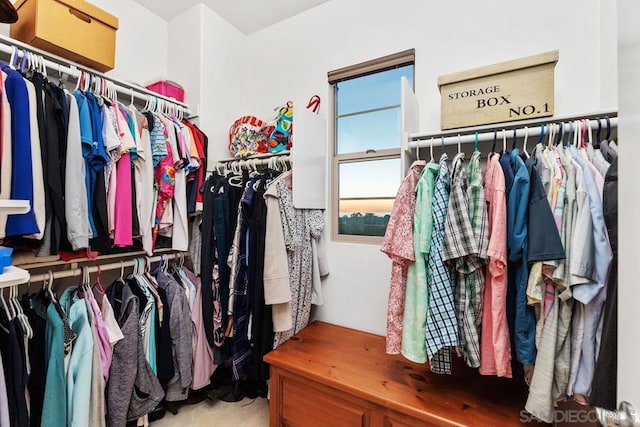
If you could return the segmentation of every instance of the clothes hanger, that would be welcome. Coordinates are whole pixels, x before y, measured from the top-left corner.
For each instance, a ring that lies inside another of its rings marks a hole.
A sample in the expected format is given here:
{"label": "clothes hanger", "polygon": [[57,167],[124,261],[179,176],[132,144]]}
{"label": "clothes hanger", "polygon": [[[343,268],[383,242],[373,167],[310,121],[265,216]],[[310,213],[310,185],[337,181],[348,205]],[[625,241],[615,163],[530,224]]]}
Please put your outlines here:
{"label": "clothes hanger", "polygon": [[502,129],[503,141],[503,153],[507,154],[507,140],[506,133],[505,129]]}
{"label": "clothes hanger", "polygon": [[433,153],[433,146],[434,138],[432,137],[430,141],[430,162],[432,163],[434,162]]}
{"label": "clothes hanger", "polygon": [[82,80],[83,76],[83,71],[81,70],[80,69],[79,73],[74,90],[74,92],[80,89],[80,84]]}
{"label": "clothes hanger", "polygon": [[[9,298],[7,303],[9,311],[11,315],[11,320],[15,319],[17,317],[17,313],[11,301],[12,297],[12,293],[13,287],[9,287]],[[4,289],[2,289],[2,297],[4,300]]]}
{"label": "clothes hanger", "polygon": [[8,321],[11,321],[13,318],[5,300],[4,295],[4,288],[0,289],[0,300]]}
{"label": "clothes hanger", "polygon": [[462,152],[461,147],[461,136],[459,133],[457,136],[458,154],[460,154]]}
{"label": "clothes hanger", "polygon": [[530,155],[527,150],[528,131],[528,127],[526,125],[524,128],[524,129],[523,151],[527,159],[530,158]]}
{"label": "clothes hanger", "polygon": [[165,274],[169,274],[169,258],[167,257],[165,257],[163,261],[163,271]]}
{"label": "clothes hanger", "polygon": [[554,144],[553,145],[554,147],[561,143],[563,141],[564,131],[564,123],[562,122],[560,122],[559,126],[560,126],[558,134]]}
{"label": "clothes hanger", "polygon": [[15,70],[15,62],[17,53],[17,49],[15,46],[11,46],[11,50],[12,50],[9,63],[9,67],[14,70]]}
{"label": "clothes hanger", "polygon": [[48,277],[46,290],[52,301],[52,302],[57,303],[57,300],[53,291],[52,290],[54,276],[51,270],[48,273]]}
{"label": "clothes hanger", "polygon": [[422,160],[420,158],[420,145],[418,141],[416,148],[416,160],[418,161]]}
{"label": "clothes hanger", "polygon": [[[574,122],[570,122],[566,125],[569,126],[569,132],[567,132],[567,139],[568,141],[573,139],[574,135]],[[564,145],[564,141],[562,137],[560,137],[558,142],[555,146],[562,146]],[[578,135],[577,131],[575,134]]]}
{"label": "clothes hanger", "polygon": [[551,147],[552,141],[553,141],[555,137],[555,133],[557,124],[555,123],[553,123],[549,125],[549,131],[547,144],[546,149],[548,149]]}
{"label": "clothes hanger", "polygon": [[105,294],[106,292],[103,287],[101,281],[101,267],[99,264],[95,267],[97,267],[97,271],[96,282],[93,287],[97,287],[102,294]]}
{"label": "clothes hanger", "polygon": [[586,119],[586,125],[585,130],[587,135],[588,143],[588,144],[593,147],[594,146],[592,138],[591,128],[591,124],[589,119]]}
{"label": "clothes hanger", "polygon": [[474,152],[477,151],[479,151],[479,134],[476,130],[474,137]]}
{"label": "clothes hanger", "polygon": [[513,130],[512,151],[516,149],[517,135],[517,131],[515,127]]}
{"label": "clothes hanger", "polygon": [[40,64],[41,68],[41,73],[46,77],[44,78],[48,78],[47,69],[45,62],[45,58],[41,55],[39,55]]}
{"label": "clothes hanger", "polygon": [[604,140],[611,141],[611,127],[610,118],[607,116],[605,116],[606,121],[607,125],[607,133]]}
{"label": "clothes hanger", "polygon": [[581,139],[584,143],[586,140],[586,135],[588,131],[587,121],[584,119],[580,120],[576,120],[575,122],[576,126],[576,133],[579,133]]}
{"label": "clothes hanger", "polygon": [[492,154],[496,152],[495,151],[497,140],[497,130],[494,130],[493,142],[491,152]]}
{"label": "clothes hanger", "polygon": [[541,127],[539,136],[537,144],[542,144],[547,128],[547,125],[545,124],[541,124]]}
{"label": "clothes hanger", "polygon": [[33,330],[29,322],[28,318],[25,314],[21,304],[18,299],[18,285],[15,285],[13,291],[14,295],[12,300],[15,307],[18,313],[18,318],[22,325],[25,332],[26,332],[26,336],[29,340],[33,338],[34,334]]}
{"label": "clothes hanger", "polygon": [[123,282],[124,282],[124,263],[121,259],[120,264],[121,268],[120,269],[120,275],[119,280]]}
{"label": "clothes hanger", "polygon": [[284,173],[285,172],[289,171],[288,158],[287,156],[280,156],[279,160],[282,165],[283,169]]}

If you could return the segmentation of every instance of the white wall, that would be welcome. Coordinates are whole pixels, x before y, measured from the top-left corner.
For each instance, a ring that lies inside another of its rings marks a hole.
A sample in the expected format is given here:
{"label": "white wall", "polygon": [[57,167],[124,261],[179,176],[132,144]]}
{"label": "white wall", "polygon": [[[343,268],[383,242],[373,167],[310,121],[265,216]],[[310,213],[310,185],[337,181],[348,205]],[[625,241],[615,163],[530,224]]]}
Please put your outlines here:
{"label": "white wall", "polygon": [[[560,60],[556,69],[556,114],[562,115],[597,111],[615,101],[601,96],[604,79],[616,79],[616,66],[599,67],[600,47],[610,42],[610,37],[601,35],[600,0],[583,1],[580,6],[551,0],[536,2],[515,2],[507,0],[427,2],[415,0],[333,0],[247,37],[244,73],[244,103],[246,113],[271,118],[274,107],[289,99],[304,99],[318,92],[324,102],[320,113],[326,117],[329,92],[326,77],[327,71],[410,48],[416,48],[416,92],[421,104],[421,129],[425,131],[439,129],[439,94],[436,82],[439,75],[553,50],[560,49]],[[377,246],[329,243],[331,274],[324,283],[325,305],[317,311],[317,317],[330,322],[380,334],[385,332],[387,294],[389,285],[390,263]],[[614,27],[603,30],[616,32]]]}
{"label": "white wall", "polygon": [[638,321],[638,301],[640,301],[640,290],[638,286],[637,255],[638,242],[640,238],[640,227],[637,222],[640,212],[640,181],[637,177],[637,160],[640,155],[640,146],[635,142],[640,131],[640,104],[637,100],[640,96],[640,55],[640,31],[636,18],[640,13],[640,4],[634,0],[620,0],[618,13],[619,25],[619,74],[619,94],[620,102],[618,135],[623,142],[620,146],[619,169],[619,198],[624,204],[624,208],[619,210],[619,241],[618,328],[618,400],[631,402],[635,407],[636,411],[640,410],[640,388],[637,383],[640,376],[640,367],[637,362],[637,357],[640,352],[640,333],[637,327]]}
{"label": "white wall", "polygon": [[209,138],[209,166],[219,159],[230,157],[227,146],[228,142],[228,130],[234,120],[244,113],[242,93],[244,84],[242,69],[245,63],[244,52],[246,36],[202,3],[198,4],[169,22],[169,54],[168,77],[178,82],[185,87],[187,103],[199,114],[198,123]]}
{"label": "white wall", "polygon": [[201,5],[202,11],[201,15],[203,52],[202,73],[202,95],[200,107],[201,121],[203,128],[209,138],[209,154],[208,159],[210,166],[218,159],[231,157],[228,150],[228,132],[232,123],[248,109],[243,103],[242,95],[244,84],[243,67],[262,67],[247,56],[246,36],[206,6]]}
{"label": "white wall", "polygon": [[[116,68],[108,74],[116,78],[137,83],[144,85],[155,79],[167,76],[168,52],[168,25],[166,21],[132,0],[91,0],[91,3],[120,18],[116,41]],[[0,24],[0,33],[9,37],[9,25]]]}
{"label": "white wall", "polygon": [[169,21],[168,26],[168,69],[167,78],[179,83],[185,90],[185,101],[194,111],[198,111],[201,99],[202,79],[202,60],[203,56],[202,41],[201,5],[197,5]]}

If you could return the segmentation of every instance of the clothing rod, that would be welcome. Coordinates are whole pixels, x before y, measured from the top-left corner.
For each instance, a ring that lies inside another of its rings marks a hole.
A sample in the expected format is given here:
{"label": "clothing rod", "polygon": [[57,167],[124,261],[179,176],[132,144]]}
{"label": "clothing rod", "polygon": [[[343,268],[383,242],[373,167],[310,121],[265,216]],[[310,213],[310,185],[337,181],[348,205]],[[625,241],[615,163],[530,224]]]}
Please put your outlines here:
{"label": "clothing rod", "polygon": [[594,120],[598,118],[602,120],[603,126],[606,126],[605,117],[613,118],[618,116],[617,110],[602,110],[588,113],[560,116],[545,117],[534,119],[508,122],[455,129],[420,133],[413,133],[409,134],[409,141],[417,141],[426,139],[453,136],[457,137],[458,134],[463,135],[472,135],[476,132],[483,133],[505,130],[511,130],[526,126],[530,128],[544,124],[567,122],[584,119]]}
{"label": "clothing rod", "polygon": [[[88,267],[89,273],[93,273],[113,270],[117,270],[124,268],[132,267],[136,265],[136,259],[124,261],[121,262]],[[53,276],[54,280],[81,276],[83,272],[83,268],[74,268],[76,269],[65,270],[53,272]],[[159,262],[163,259],[171,260],[176,259],[181,255],[173,253],[165,255],[149,257],[143,257],[137,258],[149,263],[155,263]],[[31,283],[36,282],[41,282],[50,278],[48,273],[43,274],[31,275],[29,282]]]}
{"label": "clothing rod", "polygon": [[[235,165],[241,169],[253,169],[254,167],[261,166],[269,165],[270,162],[273,161],[274,157],[270,157],[270,158],[237,160],[229,161],[224,161],[218,162],[213,166],[213,171],[221,169],[231,165]],[[285,155],[275,158],[279,161],[290,162],[291,160],[290,156]],[[230,167],[233,168],[233,166]]]}
{"label": "clothing rod", "polygon": [[151,91],[145,88],[111,77],[87,67],[78,64],[58,56],[36,48],[24,43],[10,38],[6,36],[0,35],[0,52],[10,55],[13,53],[12,47],[14,47],[31,52],[44,57],[44,65],[56,74],[62,73],[72,77],[78,80],[81,70],[94,76],[105,79],[115,84],[118,92],[126,97],[131,97],[131,91],[133,90],[135,99],[146,102],[148,97],[154,97],[179,106],[185,110],[186,117],[197,115],[190,110],[190,106],[187,104]]}
{"label": "clothing rod", "polygon": [[[527,134],[529,138],[535,137],[539,137],[541,130],[541,125],[546,124],[563,123],[565,136],[569,131],[569,127],[568,123],[574,120],[553,120],[545,122],[539,123],[532,125],[521,125],[522,127],[506,126],[492,129],[489,131],[478,132],[478,142],[493,141],[494,135],[496,131],[498,144],[501,144],[503,139],[503,130],[509,143],[513,140],[513,130],[516,129],[516,138],[523,138]],[[473,134],[466,133],[446,134],[442,133],[429,135],[410,136],[409,149],[422,148],[428,148],[431,144],[431,138],[433,138],[433,146],[449,145],[466,144],[475,143],[475,130]],[[616,128],[618,123],[618,118],[609,116],[609,121],[611,128]],[[591,131],[598,129],[598,122],[590,118],[589,125]],[[601,126],[602,130],[606,135],[607,126],[606,122],[602,116]],[[545,126],[545,134],[548,135],[548,130]],[[524,126],[528,126],[526,132]]]}
{"label": "clothing rod", "polygon": [[279,152],[273,153],[266,153],[253,155],[249,157],[240,159],[236,158],[232,158],[222,159],[218,160],[218,163],[225,163],[237,161],[243,161],[241,160],[247,161],[255,159],[268,159],[273,157],[284,156],[289,156],[292,152],[289,150],[284,150]]}

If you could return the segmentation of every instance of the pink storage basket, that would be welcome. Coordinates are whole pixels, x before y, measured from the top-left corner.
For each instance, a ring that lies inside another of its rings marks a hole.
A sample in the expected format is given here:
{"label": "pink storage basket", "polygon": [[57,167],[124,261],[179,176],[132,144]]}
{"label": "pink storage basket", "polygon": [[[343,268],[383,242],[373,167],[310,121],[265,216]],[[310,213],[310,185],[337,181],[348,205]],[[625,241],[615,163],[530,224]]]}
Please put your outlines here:
{"label": "pink storage basket", "polygon": [[176,99],[177,101],[184,102],[184,89],[178,84],[174,82],[166,80],[160,80],[145,87],[152,91],[168,97]]}

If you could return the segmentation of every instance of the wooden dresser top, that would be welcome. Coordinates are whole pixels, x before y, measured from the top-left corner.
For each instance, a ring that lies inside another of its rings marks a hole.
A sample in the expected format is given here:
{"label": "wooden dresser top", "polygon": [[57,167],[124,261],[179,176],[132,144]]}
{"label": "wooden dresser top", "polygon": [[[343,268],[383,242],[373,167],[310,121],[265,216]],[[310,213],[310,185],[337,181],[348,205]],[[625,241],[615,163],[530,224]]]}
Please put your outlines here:
{"label": "wooden dresser top", "polygon": [[526,398],[526,387],[513,380],[482,376],[469,369],[454,368],[455,375],[439,375],[431,373],[426,365],[413,363],[398,355],[386,355],[385,350],[385,338],[371,334],[321,322],[314,322],[290,340],[264,357],[265,363],[289,371],[382,406],[434,424],[469,426],[497,426],[522,425],[520,421]]}

